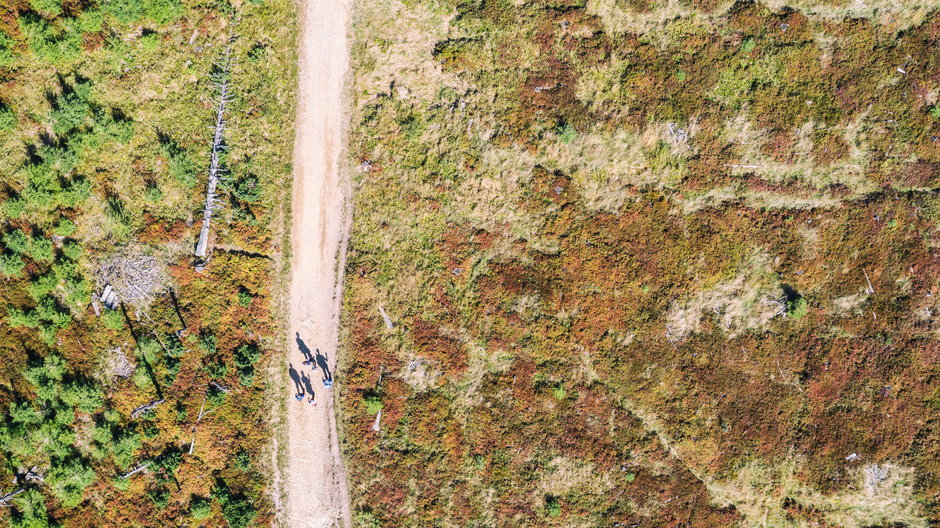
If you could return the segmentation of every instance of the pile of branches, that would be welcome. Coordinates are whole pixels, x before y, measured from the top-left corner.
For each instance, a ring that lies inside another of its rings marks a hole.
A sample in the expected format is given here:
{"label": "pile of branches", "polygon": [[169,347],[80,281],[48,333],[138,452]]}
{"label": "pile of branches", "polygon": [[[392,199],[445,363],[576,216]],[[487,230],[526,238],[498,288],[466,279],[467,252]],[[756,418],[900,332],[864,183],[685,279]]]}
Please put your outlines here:
{"label": "pile of branches", "polygon": [[117,302],[127,304],[137,309],[143,309],[149,306],[158,294],[166,288],[166,276],[160,263],[155,257],[131,252],[127,252],[111,256],[99,265],[96,275],[96,280],[103,290],[109,286],[117,297]]}

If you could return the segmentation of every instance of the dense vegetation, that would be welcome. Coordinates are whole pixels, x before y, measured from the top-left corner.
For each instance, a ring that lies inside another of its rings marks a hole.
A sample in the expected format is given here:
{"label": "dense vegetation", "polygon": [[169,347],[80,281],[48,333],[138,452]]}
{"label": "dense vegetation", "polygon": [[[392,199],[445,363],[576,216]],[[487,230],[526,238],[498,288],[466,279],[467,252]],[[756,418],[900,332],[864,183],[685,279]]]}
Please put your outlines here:
{"label": "dense vegetation", "polygon": [[[15,526],[163,526],[268,524],[273,513],[268,490],[272,456],[266,449],[271,433],[263,358],[281,341],[271,295],[278,278],[283,219],[284,182],[289,178],[294,74],[294,4],[286,0],[13,0],[0,5],[0,335],[0,460],[0,497],[13,492],[0,511],[0,523]],[[226,73],[233,93],[225,136],[227,147],[223,160],[228,176],[213,231],[214,254],[203,274],[194,272],[192,258],[202,207],[215,106],[213,82]],[[156,283],[143,303],[121,302],[112,310],[97,300],[105,287],[101,270],[117,260],[153,258]]]}
{"label": "dense vegetation", "polygon": [[[345,341],[340,376],[343,436],[357,521],[360,526],[923,526],[940,521],[940,347],[938,343],[940,216],[940,11],[931,2],[752,2],[611,0],[363,1],[356,14],[353,52],[355,113],[351,148],[359,166],[345,300]],[[383,324],[381,306],[395,323]]]}

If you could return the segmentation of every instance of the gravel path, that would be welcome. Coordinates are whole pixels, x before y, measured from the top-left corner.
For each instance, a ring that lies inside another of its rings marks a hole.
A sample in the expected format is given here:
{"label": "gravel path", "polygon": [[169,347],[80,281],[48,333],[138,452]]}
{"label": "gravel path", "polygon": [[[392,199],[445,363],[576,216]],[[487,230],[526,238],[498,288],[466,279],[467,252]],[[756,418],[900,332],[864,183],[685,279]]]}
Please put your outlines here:
{"label": "gravel path", "polygon": [[[348,65],[347,34],[350,6],[343,0],[300,0],[301,22],[299,89],[294,167],[291,279],[290,286],[290,348],[288,360],[305,391],[304,401],[294,400],[295,382],[289,382],[288,428],[288,457],[282,482],[286,486],[287,518],[290,528],[351,527],[347,486],[337,439],[332,393],[322,382],[326,365],[331,373],[335,366],[346,238],[348,231],[350,187],[344,164],[343,142],[345,123],[343,94]],[[305,348],[322,363],[318,369],[303,365]],[[315,391],[317,406],[308,403],[310,388]]]}

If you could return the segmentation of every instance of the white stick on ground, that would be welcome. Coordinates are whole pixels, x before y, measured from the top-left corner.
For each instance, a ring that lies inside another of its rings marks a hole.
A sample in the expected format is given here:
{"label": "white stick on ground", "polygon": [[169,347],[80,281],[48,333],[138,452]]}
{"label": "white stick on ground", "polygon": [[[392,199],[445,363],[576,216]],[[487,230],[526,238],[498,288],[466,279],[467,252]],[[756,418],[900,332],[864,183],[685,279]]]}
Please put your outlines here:
{"label": "white stick on ground", "polygon": [[866,293],[869,294],[874,294],[874,289],[867,274],[867,271],[863,269],[863,273],[866,279],[867,285]]}
{"label": "white stick on ground", "polygon": [[384,321],[386,328],[390,330],[394,328],[394,325],[391,319],[386,312],[383,306],[380,305],[378,309]]}

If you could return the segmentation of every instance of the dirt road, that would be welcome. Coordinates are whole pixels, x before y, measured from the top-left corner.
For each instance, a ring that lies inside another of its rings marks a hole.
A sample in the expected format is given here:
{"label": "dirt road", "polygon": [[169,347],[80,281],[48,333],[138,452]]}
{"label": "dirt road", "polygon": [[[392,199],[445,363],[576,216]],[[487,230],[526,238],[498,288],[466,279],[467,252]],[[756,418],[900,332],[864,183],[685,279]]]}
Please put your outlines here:
{"label": "dirt road", "polygon": [[[351,527],[346,480],[338,445],[332,395],[322,381],[327,372],[332,373],[336,360],[342,279],[349,212],[349,184],[343,161],[344,106],[343,95],[348,62],[347,37],[349,14],[348,0],[299,0],[301,19],[299,90],[294,166],[291,280],[290,285],[290,349],[288,355],[293,377],[302,378],[288,383],[291,393],[282,396],[290,399],[288,407],[287,458],[282,480],[286,494],[287,521],[290,528]],[[317,369],[303,365],[305,348],[320,364]],[[299,384],[304,394],[304,401],[296,401],[294,395]],[[308,403],[311,387],[316,395],[316,407]]]}

